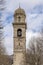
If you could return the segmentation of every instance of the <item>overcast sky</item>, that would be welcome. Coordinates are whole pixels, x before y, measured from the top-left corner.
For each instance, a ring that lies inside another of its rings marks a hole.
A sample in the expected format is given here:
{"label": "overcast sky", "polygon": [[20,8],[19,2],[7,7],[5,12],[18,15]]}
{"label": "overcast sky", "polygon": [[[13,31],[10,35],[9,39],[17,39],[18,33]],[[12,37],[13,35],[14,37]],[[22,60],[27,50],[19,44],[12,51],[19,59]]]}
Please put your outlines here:
{"label": "overcast sky", "polygon": [[14,20],[13,16],[16,9],[19,8],[19,3],[20,5],[20,7],[24,9],[26,13],[26,17],[27,27],[26,38],[27,42],[26,43],[27,45],[32,36],[37,36],[41,31],[42,26],[43,28],[43,0],[6,0],[6,8],[3,14],[4,27],[5,25],[4,29],[5,43],[5,44],[8,54],[12,54],[13,52],[13,28],[12,23]]}

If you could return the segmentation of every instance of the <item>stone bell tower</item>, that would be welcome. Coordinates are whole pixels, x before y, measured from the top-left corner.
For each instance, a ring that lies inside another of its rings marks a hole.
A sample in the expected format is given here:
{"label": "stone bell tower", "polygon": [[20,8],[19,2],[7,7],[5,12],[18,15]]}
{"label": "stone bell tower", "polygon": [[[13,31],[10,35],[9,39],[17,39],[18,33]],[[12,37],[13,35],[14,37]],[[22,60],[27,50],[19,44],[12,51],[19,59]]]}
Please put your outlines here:
{"label": "stone bell tower", "polygon": [[14,31],[14,52],[13,61],[13,65],[26,65],[26,21],[25,23],[26,16],[25,11],[19,7],[19,8],[15,10],[14,17],[13,27]]}

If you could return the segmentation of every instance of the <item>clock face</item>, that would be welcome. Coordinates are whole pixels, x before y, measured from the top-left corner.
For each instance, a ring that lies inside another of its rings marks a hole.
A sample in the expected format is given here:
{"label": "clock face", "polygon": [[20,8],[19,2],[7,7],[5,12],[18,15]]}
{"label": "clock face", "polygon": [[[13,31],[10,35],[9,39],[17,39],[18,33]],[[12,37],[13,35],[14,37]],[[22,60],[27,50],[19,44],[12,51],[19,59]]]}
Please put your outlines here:
{"label": "clock face", "polygon": [[22,31],[23,30],[19,29],[17,31],[17,36],[20,37],[22,36]]}

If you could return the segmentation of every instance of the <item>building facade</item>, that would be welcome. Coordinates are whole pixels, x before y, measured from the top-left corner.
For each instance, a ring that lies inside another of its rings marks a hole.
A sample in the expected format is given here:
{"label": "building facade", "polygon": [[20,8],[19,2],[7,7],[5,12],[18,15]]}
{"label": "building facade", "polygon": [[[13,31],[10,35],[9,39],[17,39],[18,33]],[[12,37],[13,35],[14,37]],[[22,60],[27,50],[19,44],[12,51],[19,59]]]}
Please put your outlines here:
{"label": "building facade", "polygon": [[19,6],[19,8],[15,10],[14,17],[13,27],[14,31],[14,38],[13,36],[14,40],[14,52],[13,61],[13,65],[26,65],[26,21],[25,23],[26,16],[25,11],[21,8]]}

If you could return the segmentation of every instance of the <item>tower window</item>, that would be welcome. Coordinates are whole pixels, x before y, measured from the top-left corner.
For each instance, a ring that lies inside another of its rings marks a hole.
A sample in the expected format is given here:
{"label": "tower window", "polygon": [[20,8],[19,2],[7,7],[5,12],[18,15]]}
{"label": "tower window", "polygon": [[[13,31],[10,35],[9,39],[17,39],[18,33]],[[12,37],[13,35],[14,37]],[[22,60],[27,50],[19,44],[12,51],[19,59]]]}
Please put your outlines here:
{"label": "tower window", "polygon": [[19,15],[18,20],[20,23],[21,18]]}
{"label": "tower window", "polygon": [[22,35],[22,31],[23,30],[19,29],[17,31],[17,36],[21,37]]}

